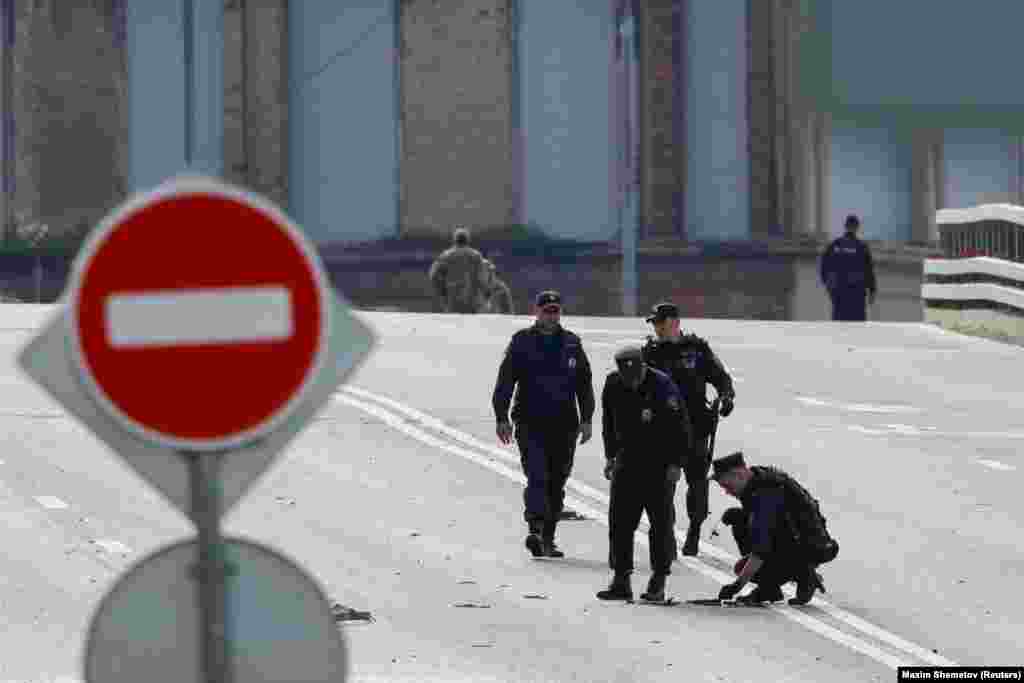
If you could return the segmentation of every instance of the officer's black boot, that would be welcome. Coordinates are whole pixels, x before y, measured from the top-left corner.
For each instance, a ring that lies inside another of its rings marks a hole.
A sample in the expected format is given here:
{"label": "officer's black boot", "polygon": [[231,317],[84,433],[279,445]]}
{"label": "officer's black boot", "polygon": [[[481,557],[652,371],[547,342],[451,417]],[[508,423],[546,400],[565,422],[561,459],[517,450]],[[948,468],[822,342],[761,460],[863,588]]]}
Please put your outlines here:
{"label": "officer's black boot", "polygon": [[539,521],[531,521],[529,524],[529,533],[525,540],[525,544],[535,558],[544,556],[544,550],[542,536],[542,523]]}
{"label": "officer's black boot", "polygon": [[564,557],[564,553],[558,547],[554,540],[557,520],[553,521],[549,520],[544,523],[542,535],[542,548],[544,556],[552,558],[560,558]]}
{"label": "officer's black boot", "polygon": [[805,605],[810,602],[816,590],[825,591],[821,575],[812,567],[808,567],[806,572],[798,578],[797,583],[796,595],[788,601],[790,605],[798,606]]}
{"label": "officer's black boot", "polygon": [[663,573],[653,573],[650,578],[645,592],[640,595],[643,600],[655,602],[664,602],[666,598],[665,589],[667,575]]}
{"label": "officer's black boot", "polygon": [[621,573],[617,571],[608,589],[600,591],[595,595],[602,600],[619,600],[632,601],[633,597],[630,578],[630,572]]}
{"label": "officer's black boot", "polygon": [[740,602],[751,603],[776,602],[783,600],[784,596],[779,585],[758,584],[752,592],[736,600]]}
{"label": "officer's black boot", "polygon": [[688,528],[687,535],[682,550],[683,556],[696,556],[698,553],[701,524],[698,522],[692,522]]}

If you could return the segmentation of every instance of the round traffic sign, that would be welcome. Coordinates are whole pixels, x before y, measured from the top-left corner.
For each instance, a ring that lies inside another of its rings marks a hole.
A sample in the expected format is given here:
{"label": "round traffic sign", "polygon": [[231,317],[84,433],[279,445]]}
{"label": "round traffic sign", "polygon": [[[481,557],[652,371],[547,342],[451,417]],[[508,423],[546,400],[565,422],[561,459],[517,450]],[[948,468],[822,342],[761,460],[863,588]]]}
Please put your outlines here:
{"label": "round traffic sign", "polygon": [[[246,540],[224,538],[223,558],[232,570],[224,582],[224,622],[230,670],[238,683],[285,681],[300,683],[343,683],[349,676],[348,646],[319,584],[304,570],[275,550]],[[209,679],[204,675],[202,644],[203,611],[197,575],[200,545],[194,540],[176,543],[152,554],[126,571],[104,597],[91,617],[84,656],[84,680],[88,683],[203,683]]]}
{"label": "round traffic sign", "polygon": [[212,178],[178,178],[147,194],[129,201],[109,215],[83,247],[71,276],[68,311],[72,352],[86,390],[117,423],[146,440],[180,450],[210,451],[239,447],[271,432],[295,409],[322,366],[330,327],[329,284],[316,250],[287,216],[267,201]]}

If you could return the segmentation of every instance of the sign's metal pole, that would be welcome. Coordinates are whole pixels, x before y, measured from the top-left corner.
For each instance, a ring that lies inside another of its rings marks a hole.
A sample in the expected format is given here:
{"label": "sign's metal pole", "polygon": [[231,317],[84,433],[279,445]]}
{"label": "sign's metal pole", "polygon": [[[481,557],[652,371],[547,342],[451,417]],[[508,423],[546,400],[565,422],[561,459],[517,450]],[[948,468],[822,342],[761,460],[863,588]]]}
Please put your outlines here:
{"label": "sign's metal pole", "polygon": [[226,615],[226,580],[228,571],[220,529],[221,507],[221,486],[219,473],[222,455],[218,453],[199,453],[189,452],[184,454],[189,466],[191,495],[191,517],[198,530],[199,558],[197,575],[201,618],[201,648],[203,667],[203,680],[207,683],[231,683],[230,635]]}

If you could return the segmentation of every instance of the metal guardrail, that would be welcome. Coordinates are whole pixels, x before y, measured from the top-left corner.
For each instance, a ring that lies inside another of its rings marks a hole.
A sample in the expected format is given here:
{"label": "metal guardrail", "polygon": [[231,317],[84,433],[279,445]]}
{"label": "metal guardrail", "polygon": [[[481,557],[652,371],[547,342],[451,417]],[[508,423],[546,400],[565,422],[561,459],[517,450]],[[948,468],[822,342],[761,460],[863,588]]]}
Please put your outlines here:
{"label": "metal guardrail", "polygon": [[990,204],[964,209],[943,209],[936,214],[942,252],[946,258],[965,258],[986,256],[1020,263],[1024,261],[1024,207],[1008,204]]}

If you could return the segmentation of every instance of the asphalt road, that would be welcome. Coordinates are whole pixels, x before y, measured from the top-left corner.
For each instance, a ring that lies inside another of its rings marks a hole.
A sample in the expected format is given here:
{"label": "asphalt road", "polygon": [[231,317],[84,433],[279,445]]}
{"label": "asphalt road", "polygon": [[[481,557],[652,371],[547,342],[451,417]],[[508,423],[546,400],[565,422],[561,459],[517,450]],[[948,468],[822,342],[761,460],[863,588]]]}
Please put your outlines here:
{"label": "asphalt road", "polygon": [[[829,592],[804,609],[783,606],[762,610],[647,607],[600,603],[593,594],[607,583],[607,493],[599,435],[578,449],[568,505],[587,519],[563,522],[559,534],[566,560],[533,560],[524,547],[518,454],[494,438],[490,399],[498,361],[512,332],[530,320],[518,318],[363,313],[381,338],[374,353],[225,521],[226,531],[276,547],[311,573],[334,601],[372,613],[375,621],[342,625],[351,653],[351,681],[849,681],[892,680],[897,664],[1007,665],[1024,662],[1024,600],[1016,582],[1024,572],[1024,552],[1018,539],[1024,513],[1018,494],[1024,468],[1017,451],[1024,434],[1019,379],[1024,349],[948,334],[923,325],[685,321],[708,339],[738,379],[736,411],[720,426],[717,453],[743,450],[749,462],[775,464],[791,472],[817,496],[842,549],[837,560],[822,569]],[[0,452],[0,633],[4,633],[0,681],[75,681],[91,611],[121,573],[150,552],[192,534],[190,525],[89,433],[15,370],[12,357],[46,315],[30,305],[0,308],[2,448]],[[710,543],[708,523],[700,557],[678,562],[668,588],[679,597],[711,596],[727,578],[736,551],[726,531]],[[581,334],[594,368],[598,395],[616,348],[649,332],[640,320],[566,317],[565,325]],[[634,589],[641,589],[648,575],[647,548],[637,540]],[[714,490],[711,508],[716,515],[731,503]]]}

